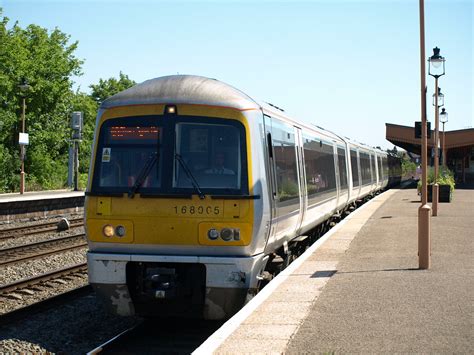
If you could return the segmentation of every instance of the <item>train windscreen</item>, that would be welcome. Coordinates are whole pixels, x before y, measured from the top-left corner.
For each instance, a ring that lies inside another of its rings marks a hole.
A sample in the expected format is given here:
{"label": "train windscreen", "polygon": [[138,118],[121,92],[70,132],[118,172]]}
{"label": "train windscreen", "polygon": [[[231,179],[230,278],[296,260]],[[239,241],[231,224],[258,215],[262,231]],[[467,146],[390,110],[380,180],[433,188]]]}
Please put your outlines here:
{"label": "train windscreen", "polygon": [[193,178],[200,189],[207,189],[240,190],[242,181],[242,146],[241,131],[238,126],[221,123],[205,123],[181,122],[176,124],[174,154],[180,158],[174,161],[173,172],[173,188],[188,189],[193,187]]}
{"label": "train windscreen", "polygon": [[245,127],[238,121],[216,118],[185,116],[177,116],[165,119],[161,116],[129,117],[110,119],[104,122],[100,130],[91,192],[129,193],[133,195],[137,191],[141,193],[176,195],[201,193],[233,195],[244,195],[248,193]]}

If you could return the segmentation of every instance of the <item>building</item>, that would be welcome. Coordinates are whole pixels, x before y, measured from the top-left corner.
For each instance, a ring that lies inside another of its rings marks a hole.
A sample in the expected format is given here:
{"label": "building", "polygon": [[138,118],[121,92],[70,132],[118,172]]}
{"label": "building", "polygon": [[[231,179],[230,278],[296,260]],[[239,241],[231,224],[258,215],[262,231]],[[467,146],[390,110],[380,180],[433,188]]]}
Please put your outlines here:
{"label": "building", "polygon": [[[469,129],[457,130],[452,131],[440,132],[440,166],[442,161],[442,154],[441,150],[443,146],[443,141],[445,140],[446,157],[447,157],[446,163],[449,169],[453,171],[457,182],[468,183],[474,183],[474,127]],[[415,138],[415,131],[414,127],[386,123],[386,139],[395,145],[415,154],[421,154],[421,138]],[[432,130],[431,135],[431,139],[428,139],[428,154],[434,158],[434,133]],[[433,164],[433,159],[430,160]]]}

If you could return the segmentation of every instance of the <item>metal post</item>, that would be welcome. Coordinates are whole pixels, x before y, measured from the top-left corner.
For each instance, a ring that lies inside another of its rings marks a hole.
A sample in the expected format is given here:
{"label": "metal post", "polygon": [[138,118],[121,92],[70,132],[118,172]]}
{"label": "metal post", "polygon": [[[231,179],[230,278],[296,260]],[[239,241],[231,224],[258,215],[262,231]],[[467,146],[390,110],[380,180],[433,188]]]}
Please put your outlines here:
{"label": "metal post", "polygon": [[432,215],[437,217],[438,213],[439,191],[438,177],[439,167],[439,155],[438,151],[439,139],[439,118],[438,95],[438,77],[435,77],[435,120],[434,143],[434,183],[432,187]]}
{"label": "metal post", "polygon": [[[26,150],[24,145],[20,146],[21,163],[20,182],[20,194],[23,194],[25,190],[25,177],[24,166],[25,154]],[[22,99],[22,133],[25,133],[25,119],[26,103],[26,99],[24,96]]]}
{"label": "metal post", "polygon": [[422,150],[421,154],[422,168],[422,200],[421,205],[418,211],[418,244],[419,266],[420,269],[430,269],[430,207],[427,203],[427,130],[426,107],[425,54],[425,44],[424,21],[424,0],[419,0],[420,30],[420,57],[421,91],[421,103],[422,137]]}
{"label": "metal post", "polygon": [[74,142],[74,191],[78,191],[78,184],[79,166],[79,159],[78,148],[79,148],[77,139]]}
{"label": "metal post", "polygon": [[444,132],[444,124],[447,122],[442,122],[443,124],[443,151],[442,156],[443,154],[443,166],[446,170],[446,150],[444,148],[445,146],[446,136]]}

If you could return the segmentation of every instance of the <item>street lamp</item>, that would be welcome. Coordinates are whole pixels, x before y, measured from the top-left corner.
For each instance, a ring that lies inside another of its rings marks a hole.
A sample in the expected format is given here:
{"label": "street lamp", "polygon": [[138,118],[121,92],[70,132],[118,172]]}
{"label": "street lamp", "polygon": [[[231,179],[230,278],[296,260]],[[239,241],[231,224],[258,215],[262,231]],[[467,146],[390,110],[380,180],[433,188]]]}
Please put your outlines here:
{"label": "street lamp", "polygon": [[[432,204],[433,208],[432,213],[433,216],[437,216],[438,206],[439,192],[438,177],[439,159],[438,155],[439,135],[439,96],[438,79],[445,74],[445,58],[439,55],[440,50],[437,46],[433,50],[433,55],[428,59],[429,65],[429,74],[435,78],[435,92],[434,96],[435,116],[435,132],[434,136],[435,158],[435,168],[434,175],[435,179],[432,192]],[[443,97],[443,106],[444,104],[444,95]]]}
{"label": "street lamp", "polygon": [[443,135],[442,154],[442,164],[445,169],[446,167],[446,160],[445,141],[445,123],[449,122],[448,121],[448,114],[445,109],[444,107],[442,110],[442,111],[439,116],[440,116],[440,121],[443,125]]}
{"label": "street lamp", "polygon": [[25,146],[28,145],[29,141],[28,134],[25,133],[25,122],[26,100],[26,96],[31,87],[28,83],[27,79],[23,77],[20,82],[18,86],[20,92],[20,96],[22,99],[22,113],[21,117],[22,123],[22,129],[19,135],[20,153],[21,161],[20,184],[20,194],[23,194],[25,190],[24,162],[25,158],[26,150]]}
{"label": "street lamp", "polygon": [[[444,105],[444,95],[441,91],[441,89],[442,88],[438,87],[438,107],[443,107]],[[435,106],[436,106],[435,99],[436,101],[436,95],[435,93],[432,95],[433,101],[432,105]]]}

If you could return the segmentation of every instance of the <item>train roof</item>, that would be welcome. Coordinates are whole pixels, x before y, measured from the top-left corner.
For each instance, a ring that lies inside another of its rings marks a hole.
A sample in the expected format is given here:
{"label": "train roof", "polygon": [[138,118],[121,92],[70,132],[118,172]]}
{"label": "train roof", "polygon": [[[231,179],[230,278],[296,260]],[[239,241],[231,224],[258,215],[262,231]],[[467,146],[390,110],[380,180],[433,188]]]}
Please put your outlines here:
{"label": "train roof", "polygon": [[102,103],[101,108],[106,109],[114,107],[130,105],[151,104],[178,104],[182,103],[229,107],[241,110],[250,109],[259,109],[260,105],[246,94],[239,90],[229,85],[215,79],[192,75],[173,75],[152,79],[136,85],[113,96],[107,99]]}
{"label": "train roof", "polygon": [[100,108],[105,109],[116,107],[131,105],[162,104],[192,104],[227,107],[240,110],[259,109],[266,113],[276,117],[284,118],[289,121],[311,130],[316,131],[334,140],[346,141],[351,145],[364,149],[371,150],[375,149],[345,137],[341,137],[333,132],[318,126],[296,120],[287,115],[283,110],[276,106],[265,102],[259,102],[253,99],[243,92],[225,83],[215,79],[193,75],[172,75],[151,79],[143,82],[123,91],[118,93],[103,101]]}

